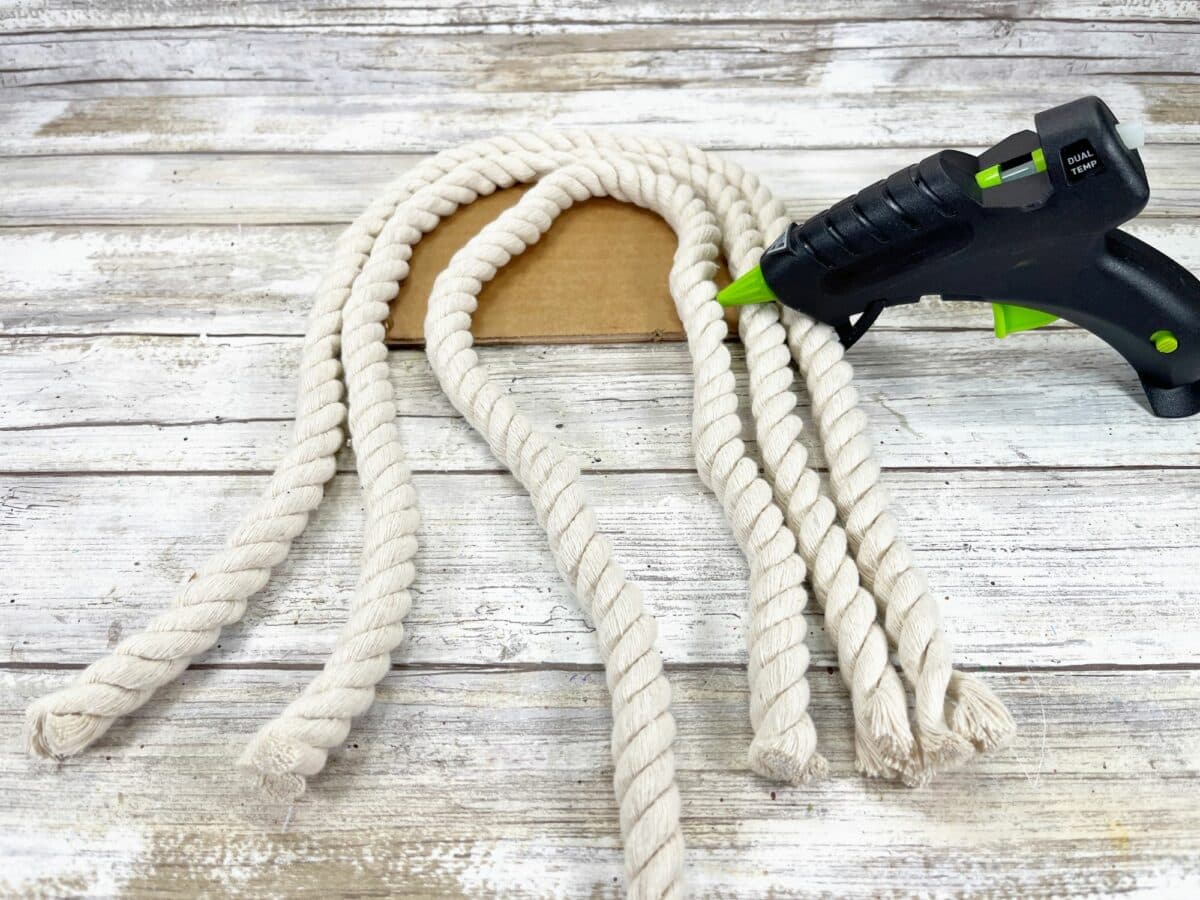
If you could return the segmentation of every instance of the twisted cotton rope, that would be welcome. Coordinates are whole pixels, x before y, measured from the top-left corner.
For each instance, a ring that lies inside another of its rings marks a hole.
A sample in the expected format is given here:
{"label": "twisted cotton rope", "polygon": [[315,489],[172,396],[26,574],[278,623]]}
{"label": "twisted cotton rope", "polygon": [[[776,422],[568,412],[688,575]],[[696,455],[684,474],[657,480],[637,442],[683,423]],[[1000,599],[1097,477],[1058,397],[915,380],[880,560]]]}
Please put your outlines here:
{"label": "twisted cotton rope", "polygon": [[[886,490],[880,483],[880,470],[866,435],[866,417],[858,407],[857,391],[851,383],[852,371],[832,328],[787,310],[782,314],[790,323],[787,340],[800,371],[805,378],[828,461],[833,493],[856,557],[863,582],[874,594],[888,634],[914,692],[917,736],[920,743],[920,778],[938,769],[953,766],[976,750],[995,749],[1011,735],[1015,726],[1006,709],[988,688],[972,676],[952,671],[948,644],[942,632],[939,609],[923,573],[917,569],[889,508]],[[945,713],[948,705],[953,707],[949,722]]]}
{"label": "twisted cotton rope", "polygon": [[[521,203],[463,249],[437,283],[427,325],[430,358],[448,394],[529,490],[561,569],[596,626],[613,696],[615,776],[632,895],[655,897],[679,892],[682,845],[671,745],[674,731],[652,620],[596,530],[574,468],[556,443],[536,430],[488,379],[470,347],[469,314],[481,284],[549,227],[556,214],[572,202],[604,194],[648,206],[663,215],[681,237],[670,285],[688,336],[696,377],[694,436],[699,473],[720,499],[750,566],[751,765],[763,774],[799,782],[822,770],[807,702],[803,580],[807,564],[855,706],[858,764],[865,772],[917,781],[976,746],[994,746],[1012,727],[1005,710],[980,683],[951,671],[936,609],[886,507],[840,346],[829,328],[767,306],[742,314],[755,425],[769,485],[744,453],[725,332],[712,281],[720,242],[736,274],[755,263],[764,243],[786,224],[782,208],[754,178],[731,164],[682,144],[580,133],[514,136],[442,153],[387,190],[339,240],[333,263],[321,284],[305,339],[294,442],[258,505],[184,588],[169,611],[82,673],[76,684],[35,702],[29,712],[29,746],[59,759],[82,750],[215,643],[221,627],[241,618],[248,597],[262,587],[320,501],[343,438],[342,367],[348,392],[350,430],[366,499],[363,569],[347,623],[325,668],[283,714],[258,734],[242,759],[276,796],[295,797],[370,704],[403,632],[401,622],[409,607],[418,518],[411,481],[397,438],[382,326],[416,242],[455,208],[497,188],[542,179]],[[805,374],[849,545],[800,443],[789,354]],[[908,725],[904,696],[875,616],[876,603],[917,697],[916,742]]]}

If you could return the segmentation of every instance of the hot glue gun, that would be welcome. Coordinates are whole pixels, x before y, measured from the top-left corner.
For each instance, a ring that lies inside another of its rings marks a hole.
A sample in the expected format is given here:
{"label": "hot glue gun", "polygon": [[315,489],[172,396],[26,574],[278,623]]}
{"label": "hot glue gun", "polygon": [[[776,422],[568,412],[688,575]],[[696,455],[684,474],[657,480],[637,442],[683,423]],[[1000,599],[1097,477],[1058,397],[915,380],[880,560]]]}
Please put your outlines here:
{"label": "hot glue gun", "polygon": [[1085,97],[1036,114],[1034,131],[1017,132],[979,156],[945,149],[868,187],[801,224],[794,223],[764,252],[759,265],[719,293],[725,306],[776,300],[834,327],[847,349],[861,337],[884,308],[939,294],[947,300],[993,301],[996,336],[1037,328],[1060,317],[1087,329],[1116,349],[1135,368],[1155,416],[1182,418],[1200,412],[1200,281],[1169,257],[1116,227],[1138,215],[1149,199],[1149,187],[1140,154],[1141,128],[1120,123],[1101,99]]}

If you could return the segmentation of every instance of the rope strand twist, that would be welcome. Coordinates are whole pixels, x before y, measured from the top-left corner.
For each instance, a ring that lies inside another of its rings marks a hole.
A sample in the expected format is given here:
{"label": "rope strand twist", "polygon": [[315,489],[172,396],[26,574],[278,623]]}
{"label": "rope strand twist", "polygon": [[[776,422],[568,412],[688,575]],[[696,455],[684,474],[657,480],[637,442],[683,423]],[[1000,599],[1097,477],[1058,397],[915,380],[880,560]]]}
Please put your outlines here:
{"label": "rope strand twist", "polygon": [[[320,283],[303,344],[293,441],[259,501],[221,549],[200,566],[164,613],[81,673],[73,684],[32,703],[27,715],[29,750],[59,760],[79,753],[215,644],[222,628],[238,621],[320,504],[348,427],[365,501],[364,553],[346,624],[321,672],[249,745],[239,761],[273,797],[294,801],[369,707],[402,639],[416,572],[418,503],[396,429],[396,402],[388,376],[385,322],[418,241],[455,210],[499,189],[536,181],[532,189],[458,252],[433,286],[426,322],[427,355],[445,393],[527,491],[564,579],[595,628],[612,703],[614,779],[631,898],[682,897],[684,843],[673,749],[676,732],[655,622],[641,593],[613,557],[611,541],[599,530],[578,469],[562,446],[517,408],[474,351],[471,324],[482,286],[545,233],[565,208],[605,195],[658,212],[679,236],[669,286],[687,335],[694,376],[693,440],[698,474],[719,501],[749,568],[748,668],[752,738],[747,764],[763,777],[800,784],[827,771],[808,710],[807,583],[811,583],[854,707],[857,766],[865,774],[921,784],[937,771],[1004,742],[1015,726],[1000,701],[979,680],[953,671],[936,603],[901,537],[882,487],[848,365],[832,329],[774,304],[743,309],[738,327],[746,352],[752,420],[763,473],[745,445],[723,311],[715,301],[717,262],[723,253],[735,276],[755,265],[766,244],[787,226],[785,209],[749,172],[698,148],[660,140],[578,131],[515,135],[477,142],[439,154],[388,188],[337,241],[333,261]],[[796,371],[804,378],[829,474],[830,496],[809,462],[795,388]],[[914,694],[914,719],[910,724],[905,680]],[[895,650],[905,681],[891,664],[889,646]]]}

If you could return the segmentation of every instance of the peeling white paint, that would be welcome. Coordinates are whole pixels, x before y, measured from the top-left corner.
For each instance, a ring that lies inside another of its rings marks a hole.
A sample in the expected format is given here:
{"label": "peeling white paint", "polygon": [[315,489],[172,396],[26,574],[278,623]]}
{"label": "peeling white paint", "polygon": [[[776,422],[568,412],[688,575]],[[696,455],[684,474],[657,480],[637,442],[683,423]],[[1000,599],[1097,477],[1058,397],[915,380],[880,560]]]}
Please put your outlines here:
{"label": "peeling white paint", "polygon": [[140,831],[126,828],[110,828],[93,833],[66,830],[60,831],[38,828],[6,827],[0,831],[0,891],[31,894],[75,893],[83,887],[89,896],[117,896],[130,879],[141,869],[146,845]]}

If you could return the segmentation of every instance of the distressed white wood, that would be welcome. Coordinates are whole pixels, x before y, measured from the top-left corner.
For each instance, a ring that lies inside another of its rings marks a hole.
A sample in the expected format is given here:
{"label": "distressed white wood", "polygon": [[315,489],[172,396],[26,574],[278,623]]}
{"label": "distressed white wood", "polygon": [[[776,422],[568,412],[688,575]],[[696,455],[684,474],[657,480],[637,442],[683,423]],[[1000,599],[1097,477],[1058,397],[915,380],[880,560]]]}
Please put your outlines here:
{"label": "distressed white wood", "polygon": [[[1200,26],[1179,21],[1168,27],[1113,21],[943,18],[917,8],[914,18],[885,21],[826,19],[699,23],[575,25],[570,18],[525,26],[461,24],[453,17],[439,25],[254,30],[214,28],[105,30],[80,43],[73,34],[10,34],[3,42],[8,64],[0,90],[0,152],[9,154],[144,151],[428,151],[471,137],[519,128],[586,124],[646,128],[719,148],[917,146],[984,143],[1025,126],[1035,110],[1083,93],[1102,93],[1126,118],[1143,117],[1156,141],[1189,142],[1197,129],[1195,97],[1200,76],[1194,49]],[[1021,84],[1021,109],[1013,101],[1012,83]]]}
{"label": "distressed white wood", "polygon": [[[1161,143],[1188,143],[1200,127],[1195,78],[1183,77],[1178,84],[1118,77],[1064,77],[1022,86],[1020,110],[1014,106],[1009,73],[994,72],[930,103],[930,92],[956,73],[944,71],[882,101],[879,93],[891,85],[895,66],[875,84],[860,86],[857,70],[848,75],[846,84],[715,87],[617,87],[600,91],[493,91],[484,106],[462,93],[323,94],[230,96],[119,96],[78,99],[14,100],[0,109],[0,154],[277,151],[334,152],[424,152],[506,131],[543,128],[595,127],[648,130],[665,137],[705,144],[711,148],[978,145],[995,136],[1029,128],[1031,113],[1087,93],[1099,93],[1126,118],[1143,120]],[[788,115],[781,115],[780,103],[787,102]]]}
{"label": "distressed white wood", "polygon": [[[383,186],[406,172],[424,156],[407,154],[259,154],[211,155],[166,154],[146,155],[17,157],[0,161],[6,184],[0,200],[0,226],[34,225],[325,224],[350,221],[364,209]],[[793,218],[804,219],[878,179],[942,148],[939,147],[729,151],[723,154],[754,173],[786,203]],[[1152,177],[1153,195],[1143,217],[1191,217],[1200,213],[1200,168],[1192,145],[1150,144],[1140,152]]]}
{"label": "distressed white wood", "polygon": [[[0,890],[6,893],[253,894],[322,897],[348,892],[362,896],[619,896],[620,860],[608,754],[610,720],[602,672],[432,671],[397,670],[381,683],[376,704],[295,810],[257,807],[239,777],[227,769],[244,740],[298,691],[310,672],[195,670],[113,731],[86,754],[57,769],[28,762],[9,741],[0,750],[0,848]],[[1148,896],[1191,896],[1200,888],[1200,809],[1194,801],[1200,758],[1200,680],[1195,672],[987,674],[986,678],[1008,702],[1022,728],[1014,745],[918,791],[864,780],[853,773],[848,705],[837,676],[814,672],[812,711],[833,775],[811,786],[789,789],[767,783],[745,771],[744,754],[749,735],[744,671],[706,669],[671,672],[680,736],[676,746],[691,886],[696,896],[767,897],[960,895],[1086,897],[1132,892]],[[0,728],[11,735],[27,700],[62,682],[69,672],[0,675]]]}
{"label": "distressed white wood", "polygon": [[[1031,112],[1082,93],[1103,94],[1125,118],[1144,118],[1155,141],[1187,143],[1198,128],[1195,99],[1200,73],[1194,51],[1199,25],[1177,22],[1168,27],[1077,18],[1045,21],[933,18],[884,21],[826,19],[657,26],[571,23],[416,26],[375,28],[105,30],[80,43],[73,34],[9,34],[3,45],[10,62],[0,87],[0,152],[11,154],[145,151],[430,151],[466,138],[520,128],[581,125],[638,127],[720,148],[981,145],[1029,124]],[[1021,84],[1021,107],[1013,102],[1012,83]]]}
{"label": "distressed white wood", "polygon": [[[1,87],[10,99],[23,101],[86,100],[115,97],[294,96],[304,93],[415,100],[449,94],[451,106],[463,105],[463,78],[469,78],[473,90],[490,95],[531,91],[566,95],[616,89],[647,96],[669,90],[730,92],[744,87],[773,89],[770,108],[797,98],[820,103],[819,94],[838,93],[863,105],[876,90],[896,91],[900,106],[927,98],[903,98],[903,92],[922,87],[944,93],[1011,99],[1005,80],[1021,72],[1023,93],[1047,95],[1087,93],[1088,87],[1142,79],[1147,60],[1153,60],[1156,78],[1143,86],[1151,97],[1173,77],[1193,86],[1200,73],[1194,51],[1200,25],[1180,22],[1156,30],[1141,23],[1108,22],[1102,27],[1084,19],[1006,21],[918,16],[877,21],[839,18],[800,22],[786,15],[767,25],[756,21],[678,22],[672,28],[613,23],[600,27],[559,22],[524,26],[461,24],[449,17],[444,25],[278,29],[214,28],[107,30],[80,41],[75,33],[0,36],[8,62]],[[710,122],[707,128],[741,132],[744,122]]]}
{"label": "distressed white wood", "polygon": [[206,227],[87,229],[0,229],[0,330],[7,334],[123,332],[273,334],[302,335],[313,292],[343,225],[323,227]]}
{"label": "distressed white wood", "polygon": [[[323,271],[342,225],[312,226],[199,226],[0,228],[0,335],[103,333],[301,335],[314,288]],[[874,328],[961,327],[990,328],[990,312],[980,304],[942,303],[890,308]],[[1137,220],[1127,229],[1194,270],[1200,270],[1200,221],[1194,218]]]}
{"label": "distressed white wood", "polygon": [[[1200,619],[1196,614],[1196,567],[1200,554],[1200,507],[1195,502],[1196,470],[1070,470],[891,471],[887,477],[917,560],[936,588],[959,661],[966,665],[1025,666],[1200,663]],[[7,568],[0,590],[0,658],[23,663],[86,662],[149,620],[207,553],[217,548],[267,479],[263,476],[0,476],[0,555]],[[423,663],[595,663],[599,658],[593,635],[555,569],[525,494],[509,475],[428,474],[415,478],[423,515],[414,602],[398,660]],[[649,607],[660,620],[663,653],[673,662],[739,662],[744,660],[745,564],[714,501],[693,473],[623,473],[585,477],[603,528],[610,532],[619,559],[647,591]],[[244,623],[227,631],[208,662],[317,662],[332,643],[355,581],[361,544],[361,505],[355,476],[337,475],[318,514],[266,591],[252,602]],[[833,660],[822,638],[812,645],[822,665]]]}
{"label": "distressed white wood", "polygon": [[[1133,231],[1200,270],[1196,149],[1200,133],[1200,11],[1185,0],[948,0],[727,4],[713,0],[595,3],[287,2],[0,0],[0,303],[0,734],[0,895],[270,895],[617,896],[620,861],[607,755],[609,719],[593,638],[555,572],[524,497],[442,399],[418,350],[397,350],[391,367],[425,514],[419,591],[398,668],[312,795],[294,809],[258,811],[251,792],[226,770],[242,741],[295,694],[331,644],[354,582],[361,515],[353,474],[341,474],[291,559],[210,656],[86,755],[59,770],[27,761],[16,741],[23,706],[83,665],[145,622],[246,508],[286,443],[302,320],[335,236],[383,184],[431,150],[518,127],[607,125],[726,148],[783,196],[798,219],[942,145],[975,149],[1029,124],[1033,111],[1086,92],[1102,95],[1123,118],[1146,120],[1153,202]],[[682,345],[485,349],[528,407],[575,450],[622,558],[646,587],[673,671],[692,886],[698,896],[997,896],[1194,895],[1200,891],[1197,569],[1200,564],[1200,423],[1151,419],[1127,367],[1091,336],[1065,327],[995,343],[985,308],[930,303],[891,311],[852,355],[881,456],[917,554],[940,593],[959,661],[981,667],[1021,723],[1016,746],[917,792],[864,782],[851,773],[849,708],[822,634],[814,627],[813,709],[835,777],[810,789],[778,790],[745,774],[744,568],[714,504],[690,470],[687,359]]]}
{"label": "distressed white wood", "polygon": [[[546,3],[506,2],[466,5],[453,0],[431,0],[418,4],[395,0],[367,4],[357,0],[325,0],[319,4],[279,3],[274,0],[245,0],[236,4],[197,0],[115,0],[100,7],[85,0],[0,0],[0,22],[11,30],[32,30],[236,25],[265,26],[336,25],[371,25],[404,26],[502,24],[551,24],[556,25],[634,23],[666,26],[730,20],[730,7],[719,0],[621,0],[600,5],[582,0],[556,0]],[[1158,24],[1164,21],[1197,22],[1200,18],[1192,0],[1006,0],[1002,3],[979,4],[973,0],[857,0],[851,6],[844,0],[812,0],[801,5],[784,0],[768,0],[737,9],[737,19],[775,25],[782,19],[797,22],[883,20],[928,17],[986,20],[1001,29],[1015,21],[1058,18]]]}
{"label": "distressed white wood", "polygon": [[[0,339],[0,472],[270,471],[288,447],[300,342],[297,338],[245,337],[122,336]],[[890,467],[1023,467],[1200,466],[1200,420],[1159,420],[1150,415],[1133,372],[1107,345],[1080,329],[1059,329],[997,341],[986,331],[881,331],[860,342],[851,356],[883,465]],[[573,450],[587,470],[692,470],[691,442],[692,364],[682,343],[596,346],[508,346],[483,349],[484,358],[526,407]],[[391,368],[407,451],[414,468],[431,471],[493,471],[498,465],[482,440],[456,413],[439,389],[422,351],[400,348],[392,353]],[[821,449],[811,433],[805,435],[815,465],[824,465]],[[735,345],[735,371],[745,372],[740,345]],[[807,394],[801,390],[801,414],[808,420]],[[975,304],[975,318],[991,315]]]}

